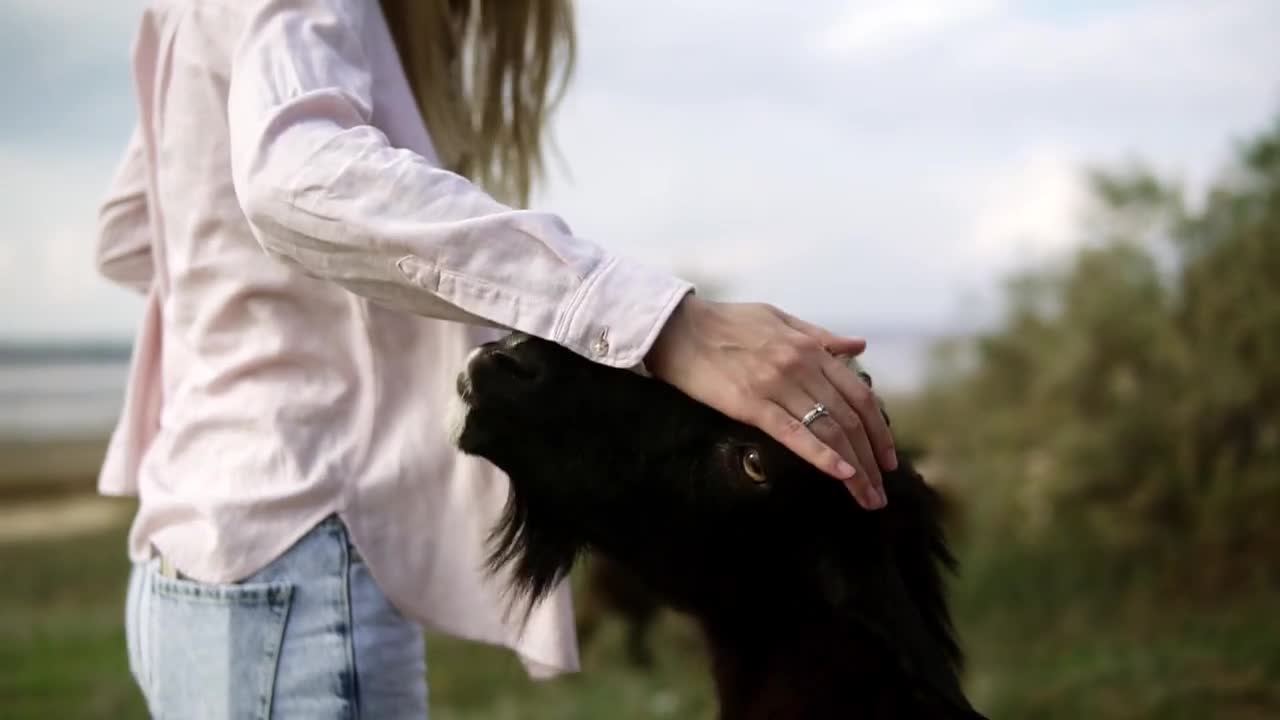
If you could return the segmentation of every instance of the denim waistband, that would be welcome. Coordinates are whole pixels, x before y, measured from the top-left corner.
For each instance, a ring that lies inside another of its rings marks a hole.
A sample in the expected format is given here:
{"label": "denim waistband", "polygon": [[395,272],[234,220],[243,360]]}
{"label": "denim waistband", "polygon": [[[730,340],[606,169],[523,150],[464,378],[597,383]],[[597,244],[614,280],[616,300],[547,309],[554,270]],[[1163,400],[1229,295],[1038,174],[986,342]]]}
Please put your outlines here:
{"label": "denim waistband", "polygon": [[[357,562],[362,560],[357,549],[351,541],[347,527],[340,517],[335,513],[327,516],[317,523],[292,545],[290,550],[307,540],[317,533],[330,532],[340,536],[345,542],[350,562]],[[152,546],[152,561],[156,566],[157,572],[163,577],[181,580],[191,580],[191,578],[177,569],[159,550]]]}

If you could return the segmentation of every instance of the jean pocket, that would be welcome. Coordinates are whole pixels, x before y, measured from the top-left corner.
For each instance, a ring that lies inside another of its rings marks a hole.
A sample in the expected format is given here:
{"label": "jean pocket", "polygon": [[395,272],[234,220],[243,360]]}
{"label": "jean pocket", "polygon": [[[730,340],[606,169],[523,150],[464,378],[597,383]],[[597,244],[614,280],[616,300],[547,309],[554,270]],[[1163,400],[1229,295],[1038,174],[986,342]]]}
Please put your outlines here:
{"label": "jean pocket", "polygon": [[280,650],[292,600],[293,585],[283,582],[232,584],[208,584],[166,577],[152,570],[148,639],[150,661],[149,698],[153,711],[159,718],[269,718]]}

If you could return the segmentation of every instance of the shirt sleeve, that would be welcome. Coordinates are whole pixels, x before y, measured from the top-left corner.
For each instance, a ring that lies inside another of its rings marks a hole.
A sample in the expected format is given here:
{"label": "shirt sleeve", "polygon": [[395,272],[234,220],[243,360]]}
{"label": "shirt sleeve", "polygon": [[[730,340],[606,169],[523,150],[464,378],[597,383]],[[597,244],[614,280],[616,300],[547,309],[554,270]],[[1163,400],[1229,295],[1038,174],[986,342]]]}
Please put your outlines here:
{"label": "shirt sleeve", "polygon": [[229,91],[229,117],[236,192],[259,242],[270,254],[387,305],[423,315],[510,328],[553,341],[596,361],[623,368],[638,365],[671,312],[693,286],[679,278],[628,261],[574,235],[563,220],[552,214],[506,207],[462,177],[437,166],[418,153],[393,146],[371,121],[373,103],[367,27],[378,4],[361,0],[266,0],[254,3],[234,52]]}
{"label": "shirt sleeve", "polygon": [[154,272],[152,253],[152,237],[146,197],[146,162],[140,129],[135,126],[123,156],[111,181],[107,194],[98,210],[96,261],[100,274],[118,284],[144,294],[151,284]]}

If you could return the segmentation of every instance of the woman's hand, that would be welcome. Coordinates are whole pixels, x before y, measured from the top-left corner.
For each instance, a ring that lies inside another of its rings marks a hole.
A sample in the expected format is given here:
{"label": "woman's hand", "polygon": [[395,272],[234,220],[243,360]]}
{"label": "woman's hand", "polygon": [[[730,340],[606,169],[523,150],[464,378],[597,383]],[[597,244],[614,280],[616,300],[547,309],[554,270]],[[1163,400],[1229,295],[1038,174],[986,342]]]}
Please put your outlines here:
{"label": "woman's hand", "polygon": [[[681,302],[660,333],[644,362],[649,372],[700,401],[740,421],[755,425],[820,469],[843,481],[864,508],[877,510],[886,503],[880,469],[893,470],[897,464],[893,439],[871,390],[836,355],[858,355],[866,348],[864,339],[839,337],[767,305],[712,302],[689,295]],[[819,402],[830,412],[807,427],[800,420]]]}

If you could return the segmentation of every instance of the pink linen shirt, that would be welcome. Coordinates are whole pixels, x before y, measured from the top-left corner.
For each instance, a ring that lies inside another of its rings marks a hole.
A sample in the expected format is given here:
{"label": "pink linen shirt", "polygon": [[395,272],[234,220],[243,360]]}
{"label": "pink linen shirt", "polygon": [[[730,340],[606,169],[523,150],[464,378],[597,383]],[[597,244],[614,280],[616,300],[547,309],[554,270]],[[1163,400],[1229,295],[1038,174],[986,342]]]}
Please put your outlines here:
{"label": "pink linen shirt", "polygon": [[458,175],[441,169],[376,0],[157,0],[144,12],[131,60],[140,118],[100,213],[98,263],[103,275],[146,295],[122,412],[98,481],[102,494],[139,496],[139,507],[130,535],[130,556],[140,562],[158,550],[183,572],[203,582],[237,581],[268,563],[330,512],[340,514],[380,586],[407,616],[444,632],[514,649],[536,678],[579,668],[567,585],[541,604],[523,629],[507,617],[504,583],[484,574],[485,538],[507,497],[506,477],[484,460],[462,456],[448,443],[445,416],[457,372],[470,349],[508,327],[557,342],[595,361],[617,367],[637,367],[673,308],[693,288],[676,277],[631,263],[576,235],[555,215],[506,207]]}

